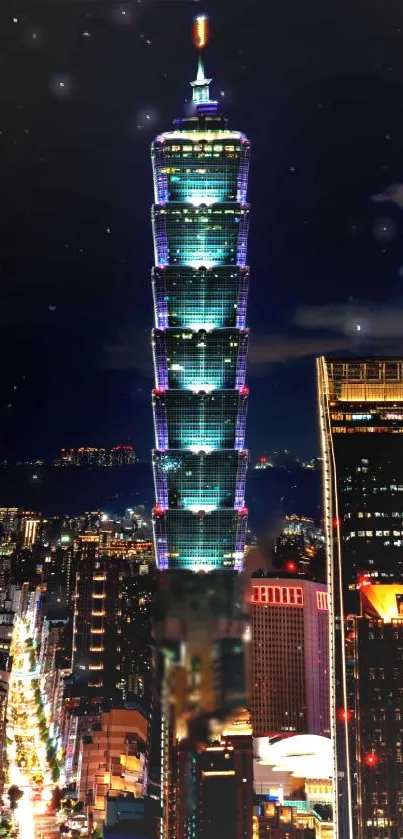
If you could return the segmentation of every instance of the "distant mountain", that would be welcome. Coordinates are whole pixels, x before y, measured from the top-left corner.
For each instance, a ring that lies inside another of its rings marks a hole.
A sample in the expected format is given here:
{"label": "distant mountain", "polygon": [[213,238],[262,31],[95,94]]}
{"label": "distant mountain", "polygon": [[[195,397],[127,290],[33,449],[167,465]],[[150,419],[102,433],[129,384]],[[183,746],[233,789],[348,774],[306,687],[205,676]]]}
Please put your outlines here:
{"label": "distant mountain", "polygon": [[129,466],[88,468],[82,467],[24,466],[0,470],[0,506],[19,506],[48,514],[56,513],[76,515],[85,511],[100,510],[115,512],[123,512],[125,508],[143,504],[150,510],[153,503],[154,491],[150,464],[137,463]]}

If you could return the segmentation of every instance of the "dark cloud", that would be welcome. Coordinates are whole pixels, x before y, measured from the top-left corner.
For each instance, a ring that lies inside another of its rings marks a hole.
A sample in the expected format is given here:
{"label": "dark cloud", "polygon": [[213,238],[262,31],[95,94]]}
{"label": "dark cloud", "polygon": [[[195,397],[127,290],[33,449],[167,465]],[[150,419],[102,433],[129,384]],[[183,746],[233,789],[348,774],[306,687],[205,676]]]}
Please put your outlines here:
{"label": "dark cloud", "polygon": [[109,344],[104,346],[101,361],[101,366],[107,369],[114,370],[136,370],[143,375],[147,377],[153,375],[153,363],[151,345],[151,334],[149,329],[136,329],[134,328],[119,336],[115,344]]}
{"label": "dark cloud", "polygon": [[255,375],[265,375],[268,366],[281,363],[285,363],[322,354],[349,351],[352,347],[352,341],[346,337],[342,338],[301,336],[297,337],[273,334],[264,336],[256,336],[251,345],[249,353],[249,362],[251,373]]}
{"label": "dark cloud", "polygon": [[287,335],[271,334],[263,336],[255,336],[252,341],[249,357],[251,372],[256,375],[264,375],[268,366],[280,363],[287,363],[321,354],[344,353],[360,354],[364,353],[386,355],[401,354],[403,350],[403,300],[387,301],[381,305],[372,303],[352,304],[337,303],[320,306],[303,306],[294,311],[293,324],[299,331],[300,335]]}
{"label": "dark cloud", "polygon": [[323,306],[309,306],[301,307],[295,312],[294,321],[296,325],[305,329],[322,329],[342,335],[350,336],[360,332],[362,337],[370,342],[387,341],[403,338],[403,300],[398,299],[379,304],[369,302],[346,304],[335,303]]}
{"label": "dark cloud", "polygon": [[[248,359],[251,376],[264,376],[271,365],[286,364],[323,354],[401,354],[403,350],[403,299],[398,299],[379,305],[372,303],[336,303],[320,306],[304,306],[297,308],[292,317],[292,327],[298,334],[277,333],[262,335],[252,333]],[[103,347],[101,366],[111,370],[135,370],[147,377],[153,377],[153,364],[149,329],[132,329],[119,336],[115,343]]]}

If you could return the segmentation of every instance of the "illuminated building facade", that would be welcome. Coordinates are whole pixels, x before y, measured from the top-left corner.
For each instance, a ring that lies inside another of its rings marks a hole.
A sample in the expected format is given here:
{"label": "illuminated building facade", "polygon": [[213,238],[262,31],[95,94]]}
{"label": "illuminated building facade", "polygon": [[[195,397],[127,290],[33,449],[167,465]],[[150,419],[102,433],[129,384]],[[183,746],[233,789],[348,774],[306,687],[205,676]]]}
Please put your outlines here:
{"label": "illuminated building facade", "polygon": [[[387,585],[403,582],[403,450],[403,360],[395,358],[331,359],[320,357],[317,362],[319,409],[322,447],[325,521],[330,617],[330,640],[331,714],[332,736],[335,743],[335,834],[338,839],[349,839],[353,836],[381,835],[389,839],[396,835],[388,827],[372,834],[360,833],[357,823],[359,805],[356,778],[362,755],[359,750],[361,721],[355,717],[356,696],[363,696],[359,680],[367,678],[354,661],[354,619],[360,612],[360,591],[368,584]],[[387,648],[385,635],[385,657]]]}
{"label": "illuminated building facade", "polygon": [[72,663],[74,682],[86,692],[94,695],[112,697],[116,695],[121,673],[121,633],[122,573],[120,560],[114,557],[100,556],[99,548],[100,540],[98,535],[88,534],[79,537],[74,605]]}
{"label": "illuminated building facade", "polygon": [[361,839],[375,839],[379,836],[395,839],[403,835],[403,690],[401,664],[403,657],[403,585],[368,585],[361,589],[361,616],[355,619],[354,648],[356,694],[355,699],[357,769],[358,783],[357,808],[358,834]]}
{"label": "illuminated building facade", "polygon": [[252,839],[253,819],[253,742],[250,727],[240,726],[243,730],[237,731],[235,727],[230,726],[228,730],[219,735],[214,743],[203,747],[190,739],[181,741],[178,746],[176,767],[177,777],[177,798],[175,810],[175,822],[173,835],[179,839],[189,839],[194,836],[203,839],[220,839],[224,836],[233,839]]}
{"label": "illuminated building facade", "polygon": [[328,638],[328,599],[327,586],[301,575],[296,576],[286,572],[259,572],[251,577],[252,645],[251,704],[253,736],[260,737],[287,732],[303,734],[330,735],[329,709]]}
{"label": "illuminated building facade", "polygon": [[[163,572],[153,631],[156,642],[155,675],[150,745],[149,787],[159,788],[161,800],[160,837],[175,839],[217,834],[195,832],[189,819],[185,834],[179,814],[181,789],[177,773],[180,757],[177,745],[197,729],[197,742],[210,746],[209,717],[223,719],[228,709],[245,703],[244,650],[245,623],[241,574],[243,567],[247,518],[244,498],[248,454],[244,446],[248,391],[245,381],[248,340],[246,310],[249,275],[246,259],[249,213],[247,191],[250,145],[244,134],[230,130],[210,95],[210,85],[200,60],[189,115],[175,122],[173,130],[157,136],[152,146],[155,203],[152,208],[155,263],[152,273],[155,319],[152,339],[155,373],[153,408],[156,443],[153,458],[156,504],[152,514],[157,568]],[[195,41],[200,48],[206,44],[206,17],[196,18]],[[202,794],[200,773],[197,785],[188,787],[196,797]]]}
{"label": "illuminated building facade", "polygon": [[155,311],[153,344],[156,384],[153,395],[156,448],[153,455],[156,501],[154,527],[157,565],[161,570],[184,569],[209,571],[219,569],[242,570],[247,512],[243,503],[248,455],[244,447],[248,390],[245,384],[247,346],[246,311],[249,272],[246,262],[249,207],[246,203],[250,145],[244,134],[229,130],[209,92],[210,78],[206,80],[201,59],[197,77],[193,84],[193,115],[175,122],[174,129],[157,137],[152,146],[155,201],[152,210],[155,262],[152,277]]}

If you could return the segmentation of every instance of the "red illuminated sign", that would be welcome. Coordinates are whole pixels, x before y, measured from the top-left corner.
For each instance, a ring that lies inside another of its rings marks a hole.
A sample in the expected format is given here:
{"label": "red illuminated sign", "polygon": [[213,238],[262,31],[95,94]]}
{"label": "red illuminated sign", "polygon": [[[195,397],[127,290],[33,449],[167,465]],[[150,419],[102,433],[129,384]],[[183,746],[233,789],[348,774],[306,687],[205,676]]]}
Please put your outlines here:
{"label": "red illuminated sign", "polygon": [[329,610],[329,606],[328,593],[326,592],[317,590],[316,592],[317,608],[320,611],[327,611]]}
{"label": "red illuminated sign", "polygon": [[252,585],[252,602],[262,604],[278,606],[298,606],[300,607],[304,605],[302,587],[296,586],[264,585]]}

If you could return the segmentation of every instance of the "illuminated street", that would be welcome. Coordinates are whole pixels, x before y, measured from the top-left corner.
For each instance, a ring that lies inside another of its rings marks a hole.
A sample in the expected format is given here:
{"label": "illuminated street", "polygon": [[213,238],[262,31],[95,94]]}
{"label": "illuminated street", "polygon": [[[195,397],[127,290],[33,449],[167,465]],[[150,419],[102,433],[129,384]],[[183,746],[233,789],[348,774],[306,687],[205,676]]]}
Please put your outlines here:
{"label": "illuminated street", "polygon": [[32,668],[32,655],[27,647],[27,630],[23,621],[16,619],[13,633],[12,646],[13,665],[10,680],[7,722],[8,789],[14,784],[24,793],[17,803],[15,818],[18,826],[20,839],[35,839],[37,832],[36,817],[45,813],[54,787],[49,769],[45,744],[40,730],[34,686],[34,681],[37,677],[36,670]]}

